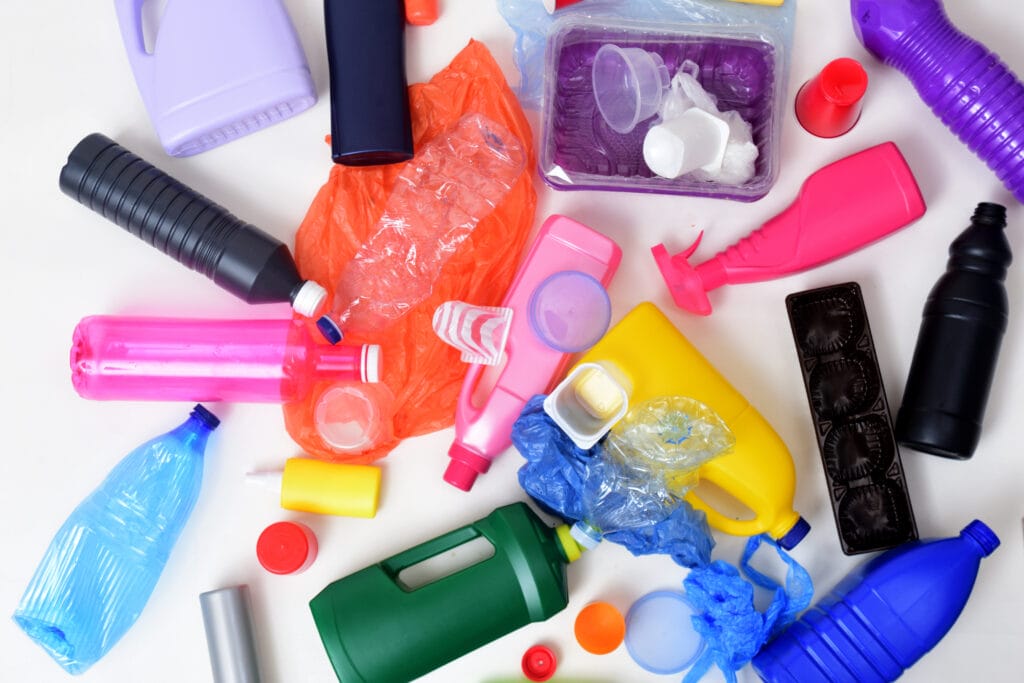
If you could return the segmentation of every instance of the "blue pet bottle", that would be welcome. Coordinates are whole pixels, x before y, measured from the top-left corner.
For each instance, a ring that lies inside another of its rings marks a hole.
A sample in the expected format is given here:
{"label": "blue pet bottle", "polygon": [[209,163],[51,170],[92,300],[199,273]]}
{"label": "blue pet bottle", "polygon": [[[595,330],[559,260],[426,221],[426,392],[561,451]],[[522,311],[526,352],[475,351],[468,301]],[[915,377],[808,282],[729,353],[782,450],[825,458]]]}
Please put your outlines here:
{"label": "blue pet bottle", "polygon": [[975,519],[955,538],[910,542],[883,553],[850,574],[827,597],[792,624],[754,658],[753,667],[766,683],[880,683],[893,681],[928,652],[946,635],[961,613],[973,588],[981,559],[992,553],[1001,542],[988,526]]}
{"label": "blue pet bottle", "polygon": [[209,435],[220,421],[200,404],[196,406],[187,421],[177,428],[142,445],[126,456],[97,488],[71,514],[52,541],[14,615],[15,623],[69,673],[80,674],[106,654],[135,622],[152,593],[170,553],[196,502],[202,481],[203,455]]}

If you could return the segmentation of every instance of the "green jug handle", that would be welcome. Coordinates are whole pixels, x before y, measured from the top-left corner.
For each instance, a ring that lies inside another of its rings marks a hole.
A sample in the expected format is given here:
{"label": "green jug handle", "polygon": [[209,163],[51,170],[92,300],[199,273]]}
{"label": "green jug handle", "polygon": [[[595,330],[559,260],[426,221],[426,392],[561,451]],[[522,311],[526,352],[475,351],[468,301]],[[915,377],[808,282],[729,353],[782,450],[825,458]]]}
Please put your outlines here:
{"label": "green jug handle", "polygon": [[467,526],[455,530],[402,552],[383,561],[381,565],[393,580],[397,580],[398,574],[407,568],[462,545],[479,537],[484,537],[494,546],[493,542],[483,533],[474,526]]}

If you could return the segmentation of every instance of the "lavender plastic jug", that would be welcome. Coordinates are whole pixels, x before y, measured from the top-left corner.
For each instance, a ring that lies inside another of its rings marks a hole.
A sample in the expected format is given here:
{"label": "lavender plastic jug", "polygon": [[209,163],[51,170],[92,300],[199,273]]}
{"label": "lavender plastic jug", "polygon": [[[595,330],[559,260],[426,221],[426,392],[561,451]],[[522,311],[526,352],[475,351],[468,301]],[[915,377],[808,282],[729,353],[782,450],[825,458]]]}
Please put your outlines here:
{"label": "lavender plastic jug", "polygon": [[121,32],[139,90],[157,133],[168,155],[189,157],[288,118],[311,107],[316,101],[316,92],[303,51],[282,0],[168,0],[156,32],[152,52],[147,51],[144,39],[142,11],[147,0],[114,0]]}
{"label": "lavender plastic jug", "polygon": [[1024,86],[1016,75],[993,53],[980,43],[957,30],[948,19],[940,0],[850,0],[855,33],[866,48],[880,59],[904,73],[912,82],[923,100],[951,131],[989,166],[1018,200],[1024,201]]}

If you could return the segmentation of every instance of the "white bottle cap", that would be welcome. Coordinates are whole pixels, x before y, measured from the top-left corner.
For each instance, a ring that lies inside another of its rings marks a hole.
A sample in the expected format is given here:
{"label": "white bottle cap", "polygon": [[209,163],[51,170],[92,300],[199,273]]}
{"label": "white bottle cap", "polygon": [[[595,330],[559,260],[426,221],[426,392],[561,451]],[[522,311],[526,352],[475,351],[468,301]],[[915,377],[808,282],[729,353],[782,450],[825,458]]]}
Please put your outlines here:
{"label": "white bottle cap", "polygon": [[601,540],[600,534],[589,525],[581,521],[574,524],[570,529],[570,534],[575,541],[583,548],[587,550],[592,550],[600,544]]}
{"label": "white bottle cap", "polygon": [[698,108],[691,108],[678,117],[671,119],[649,129],[643,144],[643,155],[646,165],[659,176],[674,179],[698,169],[713,173],[719,171],[723,162],[730,132],[728,122]]}
{"label": "white bottle cap", "polygon": [[301,315],[307,317],[312,317],[319,310],[327,296],[327,291],[320,285],[314,281],[309,280],[304,282],[302,286],[292,300],[292,306],[295,311]]}
{"label": "white bottle cap", "polygon": [[381,360],[381,347],[375,344],[363,345],[360,371],[361,375],[361,381],[368,383],[376,383],[380,382]]}

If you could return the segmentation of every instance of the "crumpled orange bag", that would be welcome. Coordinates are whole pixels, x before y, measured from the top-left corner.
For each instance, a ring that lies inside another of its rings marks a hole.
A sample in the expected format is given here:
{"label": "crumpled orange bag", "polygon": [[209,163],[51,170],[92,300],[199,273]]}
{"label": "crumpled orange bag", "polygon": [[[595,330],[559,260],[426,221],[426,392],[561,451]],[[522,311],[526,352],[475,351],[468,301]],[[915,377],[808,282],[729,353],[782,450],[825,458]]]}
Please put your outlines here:
{"label": "crumpled orange bag", "polygon": [[[492,214],[482,219],[441,270],[431,295],[381,334],[345,337],[345,343],[374,343],[382,346],[382,387],[368,387],[372,396],[393,394],[393,401],[382,400],[384,432],[369,449],[356,453],[337,452],[322,439],[314,424],[314,412],[321,395],[334,385],[320,382],[304,400],[284,405],[285,426],[294,440],[312,455],[334,461],[365,463],[386,456],[402,439],[452,426],[458,393],[468,366],[460,361],[458,351],[438,340],[432,329],[432,313],[443,301],[460,300],[480,305],[499,305],[511,282],[525,242],[532,228],[538,199],[531,180],[535,161],[531,129],[515,96],[485,44],[472,40],[446,68],[426,83],[412,85],[409,90],[415,149],[445,131],[467,113],[479,113],[506,127],[520,142],[526,158],[525,170]],[[333,166],[327,183],[320,189],[297,233],[295,255],[302,276],[333,289],[344,267],[375,228],[403,164],[372,167]]]}

